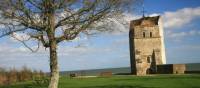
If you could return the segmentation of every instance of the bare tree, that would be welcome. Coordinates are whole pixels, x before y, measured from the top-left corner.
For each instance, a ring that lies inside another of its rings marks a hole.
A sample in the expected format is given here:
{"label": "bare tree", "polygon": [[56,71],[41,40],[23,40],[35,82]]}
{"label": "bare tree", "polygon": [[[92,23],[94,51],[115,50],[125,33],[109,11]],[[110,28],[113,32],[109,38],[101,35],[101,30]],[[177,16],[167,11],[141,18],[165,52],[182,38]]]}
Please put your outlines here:
{"label": "bare tree", "polygon": [[[125,11],[132,6],[135,0],[0,0],[0,14],[1,16],[0,21],[1,29],[1,33],[0,37],[7,36],[5,35],[10,35],[21,42],[32,51],[35,51],[30,47],[28,47],[25,41],[34,40],[38,41],[38,47],[40,43],[46,48],[49,48],[50,56],[50,65],[51,75],[50,79],[49,88],[57,88],[59,79],[59,70],[57,56],[57,47],[58,43],[75,39],[80,33],[86,34],[90,34],[90,31],[106,31],[101,29],[95,28],[91,28],[100,21],[107,18],[111,17],[117,14],[120,14]],[[18,38],[14,35],[18,32],[19,33],[27,34],[28,38]]]}

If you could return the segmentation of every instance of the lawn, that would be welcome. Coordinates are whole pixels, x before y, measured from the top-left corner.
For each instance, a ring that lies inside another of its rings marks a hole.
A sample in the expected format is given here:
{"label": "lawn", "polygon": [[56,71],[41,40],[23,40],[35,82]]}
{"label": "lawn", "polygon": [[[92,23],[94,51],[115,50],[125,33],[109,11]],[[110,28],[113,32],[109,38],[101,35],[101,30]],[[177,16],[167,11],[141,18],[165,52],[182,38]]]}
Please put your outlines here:
{"label": "lawn", "polygon": [[[143,76],[126,76],[116,76],[104,78],[103,77],[93,78],[73,78],[71,79],[67,77],[62,76],[60,79],[59,88],[200,88],[200,75],[196,75],[192,74],[194,75],[161,75]],[[5,87],[0,87],[1,88],[47,88],[46,85],[39,85],[33,82],[23,82],[25,83],[20,83],[14,84],[10,86]]]}

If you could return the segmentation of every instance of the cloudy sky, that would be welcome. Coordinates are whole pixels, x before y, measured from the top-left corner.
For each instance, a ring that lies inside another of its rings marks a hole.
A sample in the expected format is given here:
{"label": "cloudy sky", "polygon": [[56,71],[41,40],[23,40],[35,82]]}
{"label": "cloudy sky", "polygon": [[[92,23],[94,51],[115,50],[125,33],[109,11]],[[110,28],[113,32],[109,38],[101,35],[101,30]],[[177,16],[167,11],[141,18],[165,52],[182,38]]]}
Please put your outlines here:
{"label": "cloudy sky", "polygon": [[[166,51],[167,63],[200,63],[200,24],[199,26],[200,20],[200,0],[145,0],[145,6],[146,16],[150,16],[161,15],[163,19]],[[76,70],[85,69],[110,68],[121,67],[126,67],[130,66],[129,46],[128,35],[128,27],[121,24],[122,22],[115,21],[114,19],[112,24],[113,28],[117,30],[111,33],[103,33],[93,36],[81,36],[73,41],[60,44],[58,48],[59,64],[61,72],[62,71]],[[49,71],[49,59],[48,50],[41,48],[37,53],[33,53],[24,47],[23,45],[12,38],[8,37],[4,37],[0,39],[0,66],[8,69],[14,67],[19,69],[25,65],[30,68],[40,70],[47,72]],[[142,16],[141,12],[142,8],[140,4],[135,10],[134,13],[125,13],[124,23],[128,23],[131,20],[136,19]]]}

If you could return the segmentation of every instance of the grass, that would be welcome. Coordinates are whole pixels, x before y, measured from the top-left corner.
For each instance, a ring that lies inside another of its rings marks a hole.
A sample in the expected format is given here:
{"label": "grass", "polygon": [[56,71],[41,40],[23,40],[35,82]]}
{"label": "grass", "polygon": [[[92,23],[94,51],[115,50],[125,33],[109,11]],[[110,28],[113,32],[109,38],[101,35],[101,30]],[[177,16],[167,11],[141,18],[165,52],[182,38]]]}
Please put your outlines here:
{"label": "grass", "polygon": [[[200,88],[200,75],[196,75],[192,74],[194,75],[162,75],[144,76],[116,76],[105,78],[100,77],[96,78],[75,78],[71,79],[67,77],[62,76],[60,79],[59,86],[59,88]],[[40,85],[36,84],[33,82],[22,82],[24,83],[19,83],[11,85],[6,87],[4,86],[0,87],[1,88],[47,88],[47,85]]]}

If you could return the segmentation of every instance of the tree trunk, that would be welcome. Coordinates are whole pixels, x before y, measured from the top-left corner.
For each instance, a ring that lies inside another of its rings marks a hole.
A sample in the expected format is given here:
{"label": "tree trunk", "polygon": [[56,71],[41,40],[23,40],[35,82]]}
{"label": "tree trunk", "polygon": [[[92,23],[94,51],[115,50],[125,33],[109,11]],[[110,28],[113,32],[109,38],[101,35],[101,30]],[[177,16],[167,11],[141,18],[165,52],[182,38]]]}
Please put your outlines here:
{"label": "tree trunk", "polygon": [[57,49],[57,45],[55,40],[50,42],[50,48],[49,46],[50,52],[50,67],[51,73],[50,77],[51,75],[50,80],[49,87],[47,88],[58,88],[59,76],[59,69],[58,64],[57,51],[56,53]]}
{"label": "tree trunk", "polygon": [[54,16],[55,10],[53,8],[53,2],[50,0],[45,0],[46,11],[45,15],[47,18],[48,27],[46,28],[48,29],[47,32],[48,37],[49,41],[49,45],[50,45],[49,49],[50,53],[50,71],[51,69],[50,82],[48,88],[58,88],[59,76],[58,58],[57,55],[57,43],[55,37],[55,14]]}

